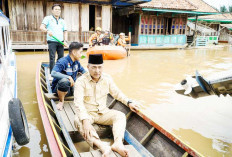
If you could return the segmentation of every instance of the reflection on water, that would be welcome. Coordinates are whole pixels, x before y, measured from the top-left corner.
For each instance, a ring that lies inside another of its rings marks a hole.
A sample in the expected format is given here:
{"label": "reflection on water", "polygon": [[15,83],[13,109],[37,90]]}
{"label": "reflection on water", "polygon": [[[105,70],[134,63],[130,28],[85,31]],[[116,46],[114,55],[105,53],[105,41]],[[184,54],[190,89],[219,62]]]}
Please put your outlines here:
{"label": "reflection on water", "polygon": [[[146,107],[141,110],[154,121],[174,134],[201,154],[205,156],[232,156],[232,125],[231,121],[232,117],[232,97],[222,97],[212,96],[196,99],[176,94],[173,87],[180,81],[188,75],[194,75],[196,68],[204,77],[209,78],[215,76],[215,73],[231,71],[232,67],[232,50],[228,47],[223,49],[211,50],[202,49],[204,50],[195,49],[193,50],[169,50],[137,51],[133,51],[130,57],[120,60],[104,62],[104,72],[111,74],[116,83],[125,94],[141,103]],[[27,53],[17,53],[19,96],[23,102],[30,125],[30,131],[37,135],[31,138],[32,144],[25,145],[29,150],[31,156],[32,153],[43,156],[49,156],[46,140],[39,112],[37,105],[35,89],[35,72],[37,63],[42,60],[48,62],[48,55],[46,52],[38,53],[29,52]],[[80,61],[86,68],[87,58]],[[16,154],[23,155],[22,148],[21,147]]]}

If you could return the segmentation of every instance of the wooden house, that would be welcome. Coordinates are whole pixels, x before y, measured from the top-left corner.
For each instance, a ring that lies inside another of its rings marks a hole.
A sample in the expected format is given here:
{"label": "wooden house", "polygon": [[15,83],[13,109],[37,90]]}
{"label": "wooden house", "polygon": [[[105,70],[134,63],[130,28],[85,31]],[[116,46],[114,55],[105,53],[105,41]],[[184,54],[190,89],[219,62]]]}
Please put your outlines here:
{"label": "wooden house", "polygon": [[90,34],[97,26],[102,27],[103,30],[112,30],[112,8],[131,6],[145,2],[149,2],[151,0],[131,0],[129,1],[117,0],[58,0],[60,1],[55,0],[1,0],[1,7],[4,12],[9,16],[11,23],[11,34],[13,49],[43,49],[47,48],[46,39],[46,33],[41,32],[39,28],[41,24],[44,17],[51,14],[53,4],[57,3],[61,4],[62,8],[61,17],[65,20],[67,24],[68,36],[68,41],[74,41],[87,42]]}
{"label": "wooden house", "polygon": [[121,24],[119,25],[113,24],[112,28],[114,33],[126,32],[126,34],[130,31],[132,35],[132,42],[133,48],[138,49],[151,49],[162,48],[160,49],[169,48],[178,48],[185,47],[187,42],[186,34],[187,26],[187,21],[188,17],[199,15],[209,15],[214,13],[210,12],[200,11],[196,11],[198,8],[191,2],[187,0],[153,0],[150,2],[141,4],[131,7],[120,9],[114,9],[113,14],[113,21]]}
{"label": "wooden house", "polygon": [[[228,42],[230,38],[231,34],[232,15],[230,13],[226,13],[224,14],[220,14],[204,16],[192,17],[188,18],[189,21],[195,23],[197,20],[198,25],[200,25],[203,27],[210,29],[212,29],[211,34],[209,34],[205,37],[200,37],[203,38],[207,38],[207,40],[209,43]],[[197,11],[218,12],[219,14],[219,11],[202,0],[192,0],[197,7],[198,7]],[[201,34],[201,36],[205,36],[203,31]],[[190,33],[191,31],[187,32]]]}

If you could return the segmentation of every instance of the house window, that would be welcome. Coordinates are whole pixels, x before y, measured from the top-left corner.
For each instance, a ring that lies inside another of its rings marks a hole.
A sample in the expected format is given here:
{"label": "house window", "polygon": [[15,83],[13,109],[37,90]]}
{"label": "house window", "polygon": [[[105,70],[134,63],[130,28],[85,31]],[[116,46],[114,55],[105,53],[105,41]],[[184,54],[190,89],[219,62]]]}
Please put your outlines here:
{"label": "house window", "polygon": [[176,20],[177,19],[173,18],[172,23],[171,33],[174,34],[175,32],[175,28]]}
{"label": "house window", "polygon": [[144,34],[144,22],[145,24],[144,20],[144,16],[141,16],[141,34]]}
{"label": "house window", "polygon": [[152,34],[152,25],[153,21],[152,23],[152,17],[150,15],[149,20],[149,34]]}
{"label": "house window", "polygon": [[157,34],[160,34],[160,18],[157,18]]}
{"label": "house window", "polygon": [[156,34],[156,17],[154,17],[153,20],[153,34]]}
{"label": "house window", "polygon": [[179,34],[182,34],[183,24],[182,18],[180,18],[179,21]]}
{"label": "house window", "polygon": [[183,21],[183,26],[182,30],[183,28],[182,34],[185,34],[186,30],[185,32],[186,26],[186,18],[184,18]]}
{"label": "house window", "polygon": [[161,26],[160,31],[161,29],[160,33],[161,32],[160,34],[164,34],[164,18],[161,18]]}
{"label": "house window", "polygon": [[178,33],[179,27],[179,18],[176,18],[176,23],[175,21],[176,26],[175,24],[175,30],[174,34],[178,34],[179,32]]}
{"label": "house window", "polygon": [[148,16],[146,16],[145,19],[145,33],[143,34],[148,34]]}

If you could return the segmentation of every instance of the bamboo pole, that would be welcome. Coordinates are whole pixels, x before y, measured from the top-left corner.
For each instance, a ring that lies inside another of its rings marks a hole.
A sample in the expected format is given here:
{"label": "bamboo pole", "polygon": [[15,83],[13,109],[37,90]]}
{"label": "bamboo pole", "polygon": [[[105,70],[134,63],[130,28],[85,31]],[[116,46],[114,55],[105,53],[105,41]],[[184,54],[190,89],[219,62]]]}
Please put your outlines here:
{"label": "bamboo pole", "polygon": [[131,44],[131,32],[129,32],[129,49],[127,55],[128,56],[130,56],[130,52]]}

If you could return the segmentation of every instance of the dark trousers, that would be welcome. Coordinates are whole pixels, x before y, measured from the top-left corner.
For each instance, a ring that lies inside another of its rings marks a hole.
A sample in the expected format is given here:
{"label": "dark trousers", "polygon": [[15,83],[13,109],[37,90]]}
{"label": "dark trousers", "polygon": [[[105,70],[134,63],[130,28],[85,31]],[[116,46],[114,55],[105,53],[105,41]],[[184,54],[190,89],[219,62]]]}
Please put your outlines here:
{"label": "dark trousers", "polygon": [[60,43],[52,41],[48,41],[47,43],[48,43],[49,52],[49,56],[50,70],[50,74],[55,64],[55,56],[57,50],[58,59],[57,57],[57,61],[58,60],[64,56],[64,49],[63,45],[60,44]]}
{"label": "dark trousers", "polygon": [[69,79],[65,78],[63,78],[59,80],[55,88],[54,87],[53,93],[56,93],[57,95],[57,90],[61,91],[62,92],[69,92],[65,95],[68,96],[72,96],[74,92],[74,87],[75,86],[71,87],[71,81],[70,83]]}

